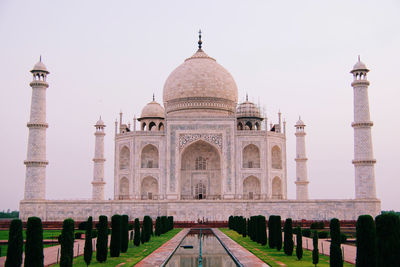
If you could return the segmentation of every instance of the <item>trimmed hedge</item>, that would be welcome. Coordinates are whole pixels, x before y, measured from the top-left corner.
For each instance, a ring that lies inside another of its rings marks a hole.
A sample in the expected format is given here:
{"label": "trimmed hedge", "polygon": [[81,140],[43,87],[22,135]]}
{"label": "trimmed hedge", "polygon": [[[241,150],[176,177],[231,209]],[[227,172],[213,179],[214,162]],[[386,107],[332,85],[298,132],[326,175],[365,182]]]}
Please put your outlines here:
{"label": "trimmed hedge", "polygon": [[13,220],[12,220],[10,225],[9,232],[8,245],[7,256],[4,267],[8,267],[21,266],[22,262],[23,246],[22,221],[19,219],[15,219]]}
{"label": "trimmed hedge", "polygon": [[129,219],[128,215],[124,214],[126,215],[122,215],[121,220],[121,252],[123,253],[127,252],[128,248],[129,240]]}
{"label": "trimmed hedge", "polygon": [[337,218],[333,218],[330,222],[330,233],[331,237],[330,254],[330,266],[333,267],[341,267],[343,266],[343,262],[342,253],[340,245],[340,223],[338,219]]}
{"label": "trimmed hedge", "polygon": [[74,234],[74,220],[73,220],[69,218],[63,221],[63,226],[61,236],[61,250],[60,263],[60,267],[72,267],[73,256]]}
{"label": "trimmed hedge", "polygon": [[376,266],[377,257],[376,236],[376,231],[374,219],[369,215],[362,215],[358,217],[356,225],[356,244],[357,248],[356,255],[356,267],[371,266]]}
{"label": "trimmed hedge", "polygon": [[286,255],[291,256],[293,253],[294,244],[293,241],[293,235],[292,220],[291,218],[287,218],[285,221],[284,230],[284,251]]}
{"label": "trimmed hedge", "polygon": [[108,220],[107,216],[103,215],[99,216],[98,230],[98,234],[96,248],[96,260],[99,262],[104,262],[107,260],[108,244]]}
{"label": "trimmed hedge", "polygon": [[89,266],[91,262],[92,258],[93,251],[92,242],[92,230],[93,226],[92,217],[90,216],[85,224],[86,229],[85,234],[85,239],[84,256],[84,260],[87,266]]}
{"label": "trimmed hedge", "polygon": [[37,217],[29,217],[27,222],[26,239],[25,250],[25,254],[24,267],[40,266],[44,266],[43,243],[43,231],[41,219]]}
{"label": "trimmed hedge", "polygon": [[134,222],[134,241],[133,241],[135,246],[140,246],[141,238],[140,225],[139,218],[136,218]]}
{"label": "trimmed hedge", "polygon": [[387,213],[376,216],[376,224],[377,250],[377,266],[400,266],[400,220],[399,216],[394,213]]}
{"label": "trimmed hedge", "polygon": [[313,245],[312,258],[312,262],[316,267],[319,262],[319,257],[318,240],[318,234],[316,230],[314,230],[313,235]]}
{"label": "trimmed hedge", "polygon": [[112,230],[110,246],[110,256],[113,257],[119,257],[121,249],[121,216],[117,214],[116,214],[112,216],[111,221],[111,226]]}

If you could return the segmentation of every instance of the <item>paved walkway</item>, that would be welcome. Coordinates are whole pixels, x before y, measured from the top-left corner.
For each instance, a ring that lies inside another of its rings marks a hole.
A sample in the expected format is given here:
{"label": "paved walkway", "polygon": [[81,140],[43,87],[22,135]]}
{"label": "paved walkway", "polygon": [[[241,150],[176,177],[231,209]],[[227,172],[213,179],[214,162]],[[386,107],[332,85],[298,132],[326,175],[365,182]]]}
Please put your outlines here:
{"label": "paved walkway", "polygon": [[171,239],[153,252],[137,264],[136,263],[135,267],[148,267],[161,266],[161,265],[171,254],[175,249],[190,230],[190,228],[186,228],[181,231]]}
{"label": "paved walkway", "polygon": [[[61,251],[61,245],[55,245],[57,246],[53,246],[45,248],[44,248],[43,252],[44,256],[44,266],[49,266],[55,264],[60,261],[59,260]],[[85,240],[83,239],[77,239],[79,240],[75,240],[74,244],[73,253],[74,257],[76,257],[84,254],[84,248]],[[5,257],[0,257],[0,267],[3,267],[5,263],[6,257],[4,256]],[[93,238],[92,241],[93,247],[93,251],[97,250],[96,249],[96,244],[97,238]],[[109,236],[108,241],[108,245],[110,244],[111,236]],[[23,260],[25,255],[23,252]]]}
{"label": "paved walkway", "polygon": [[[341,244],[341,246],[343,254],[344,254],[344,260],[349,263],[355,264],[356,258],[356,253],[357,249],[356,246],[346,245]],[[325,255],[329,256],[330,254],[330,244],[332,243],[324,239],[319,239],[318,247],[319,251],[319,253]],[[313,242],[312,238],[303,237],[303,248],[307,249],[308,250],[312,250],[313,248]],[[296,237],[294,234],[294,244],[296,244]]]}
{"label": "paved walkway", "polygon": [[253,254],[231,239],[223,233],[218,229],[217,228],[213,228],[214,233],[215,233],[224,244],[234,256],[243,266],[250,267],[267,267],[270,266],[266,264]]}

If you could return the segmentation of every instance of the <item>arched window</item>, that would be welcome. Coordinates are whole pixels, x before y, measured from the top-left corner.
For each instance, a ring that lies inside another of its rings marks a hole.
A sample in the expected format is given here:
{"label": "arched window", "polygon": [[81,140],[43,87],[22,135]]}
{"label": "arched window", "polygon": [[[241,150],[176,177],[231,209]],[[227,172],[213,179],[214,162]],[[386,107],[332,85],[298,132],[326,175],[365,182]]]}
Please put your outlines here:
{"label": "arched window", "polygon": [[127,178],[126,177],[122,177],[119,184],[119,199],[129,199],[129,182]]}
{"label": "arched window", "polygon": [[164,124],[163,123],[159,123],[158,129],[160,130],[158,131],[164,131]]}
{"label": "arched window", "polygon": [[259,149],[256,145],[252,144],[249,144],[251,145],[247,145],[243,150],[242,159],[242,164],[243,168],[260,168],[260,153]]}
{"label": "arched window", "polygon": [[157,129],[156,124],[154,122],[150,122],[148,129],[149,131],[153,131]]}
{"label": "arched window", "polygon": [[282,155],[281,150],[278,146],[274,146],[271,151],[272,164],[272,168],[277,169],[282,169]]}
{"label": "arched window", "polygon": [[129,169],[130,157],[130,152],[128,148],[129,147],[124,146],[120,151],[119,164],[120,170],[122,170]]}
{"label": "arched window", "polygon": [[155,195],[158,195],[158,182],[155,178],[151,176],[146,176],[142,181],[141,186],[141,190],[142,198],[145,199],[154,199]]}
{"label": "arched window", "polygon": [[149,144],[144,147],[141,154],[141,168],[158,168],[159,166],[159,153],[157,148],[153,145]]}
{"label": "arched window", "polygon": [[196,158],[195,163],[195,170],[206,170],[207,168],[207,163],[206,159],[200,156]]}
{"label": "arched window", "polygon": [[143,121],[142,125],[141,129],[142,127],[142,131],[145,131],[146,129],[146,123],[144,122]]}
{"label": "arched window", "polygon": [[272,198],[275,199],[281,199],[283,198],[282,191],[281,179],[278,177],[274,177],[274,179],[272,181]]}
{"label": "arched window", "polygon": [[248,176],[243,182],[243,194],[245,199],[251,199],[258,198],[261,190],[259,189],[261,188],[260,183],[258,178],[254,176]]}
{"label": "arched window", "polygon": [[247,123],[246,121],[245,127],[246,125],[245,129],[248,130],[252,130],[252,124],[249,120]]}
{"label": "arched window", "polygon": [[237,126],[237,130],[243,130],[243,125],[240,121]]}

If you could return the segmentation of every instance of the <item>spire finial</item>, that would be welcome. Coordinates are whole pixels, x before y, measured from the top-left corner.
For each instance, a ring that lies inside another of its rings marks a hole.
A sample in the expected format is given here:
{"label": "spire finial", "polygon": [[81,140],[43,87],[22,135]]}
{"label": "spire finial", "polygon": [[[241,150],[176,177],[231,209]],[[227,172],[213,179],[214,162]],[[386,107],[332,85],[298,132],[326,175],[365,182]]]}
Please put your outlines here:
{"label": "spire finial", "polygon": [[358,55],[358,62],[360,62],[360,55]]}
{"label": "spire finial", "polygon": [[153,101],[155,101],[155,94],[153,92]]}
{"label": "spire finial", "polygon": [[42,60],[42,56],[40,54],[40,63]]}
{"label": "spire finial", "polygon": [[200,28],[199,32],[199,36],[198,47],[200,51],[202,47],[202,42],[201,38],[202,36],[201,35],[202,33]]}
{"label": "spire finial", "polygon": [[246,93],[246,101],[248,101],[248,93]]}

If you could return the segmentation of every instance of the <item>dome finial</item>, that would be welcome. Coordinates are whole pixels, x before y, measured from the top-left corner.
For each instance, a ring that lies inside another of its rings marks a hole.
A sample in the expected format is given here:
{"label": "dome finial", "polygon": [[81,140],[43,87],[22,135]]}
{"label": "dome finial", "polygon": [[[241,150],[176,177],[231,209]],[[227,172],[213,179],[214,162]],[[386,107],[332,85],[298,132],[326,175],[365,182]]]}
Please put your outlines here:
{"label": "dome finial", "polygon": [[155,101],[155,94],[153,92],[153,101]]}
{"label": "dome finial", "polygon": [[199,31],[199,36],[198,47],[200,51],[202,47],[201,33],[202,35],[201,28]]}
{"label": "dome finial", "polygon": [[42,58],[41,54],[40,57],[40,63],[42,59]]}
{"label": "dome finial", "polygon": [[358,62],[360,62],[360,55],[358,55]]}
{"label": "dome finial", "polygon": [[248,93],[246,93],[246,101],[248,101]]}

